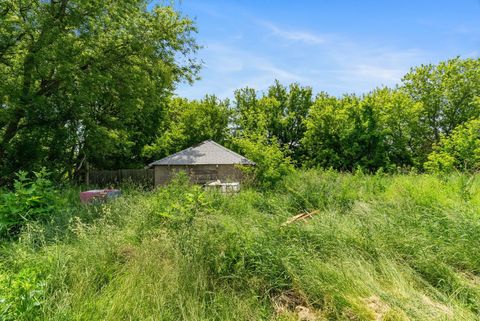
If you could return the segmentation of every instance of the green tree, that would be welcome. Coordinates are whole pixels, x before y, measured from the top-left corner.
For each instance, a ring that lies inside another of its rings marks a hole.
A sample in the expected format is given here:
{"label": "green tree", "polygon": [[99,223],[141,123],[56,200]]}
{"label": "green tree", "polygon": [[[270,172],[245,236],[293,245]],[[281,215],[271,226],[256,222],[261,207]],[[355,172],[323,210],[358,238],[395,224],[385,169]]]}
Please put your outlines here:
{"label": "green tree", "polygon": [[246,174],[252,174],[255,179],[255,183],[262,187],[268,188],[272,187],[280,181],[285,176],[294,171],[294,167],[290,158],[285,155],[276,139],[269,139],[264,136],[252,134],[252,135],[233,138],[233,146],[242,154],[256,163],[254,167],[243,169],[248,172]]}
{"label": "green tree", "polygon": [[268,136],[267,125],[267,116],[265,111],[266,107],[260,104],[259,99],[254,88],[246,88],[240,89],[235,91],[234,111],[233,120],[233,132],[234,136],[245,136],[246,134],[251,135]]}
{"label": "green tree", "polygon": [[311,167],[315,166],[339,168],[344,167],[342,156],[342,139],[348,119],[348,117],[342,99],[337,98],[321,92],[317,97],[306,120],[306,125],[307,129],[304,137],[302,143],[308,151],[307,165]]}
{"label": "green tree", "polygon": [[338,98],[322,93],[318,95],[306,121],[307,129],[302,142],[307,152],[307,164],[311,166],[331,167],[342,170],[351,170],[359,166],[370,171],[375,171],[381,168],[386,169],[402,166],[413,166],[416,160],[415,155],[419,142],[417,138],[418,106],[403,92],[386,88],[380,88],[362,97],[348,95]]}
{"label": "green tree", "polygon": [[362,103],[372,107],[372,111],[376,113],[376,119],[377,129],[381,134],[383,153],[384,160],[388,160],[388,164],[382,165],[389,167],[412,167],[420,165],[417,155],[424,148],[425,140],[421,135],[422,131],[419,124],[419,116],[421,108],[421,104],[415,102],[406,94],[402,90],[385,88],[379,88],[364,96]]}
{"label": "green tree", "polygon": [[142,154],[150,159],[156,158],[157,159],[199,143],[207,139],[211,139],[219,143],[224,143],[229,135],[229,124],[231,113],[228,100],[220,100],[214,96],[207,96],[203,99],[199,100],[189,100],[181,98],[175,98],[171,100],[167,107],[167,111],[162,125],[160,129],[157,133],[157,138],[152,144],[145,146]]}
{"label": "green tree", "polygon": [[312,104],[312,89],[309,87],[302,87],[297,84],[292,84],[288,87],[281,85],[279,81],[275,81],[274,85],[270,86],[266,94],[259,97],[254,89],[248,88],[238,90],[235,94],[236,128],[240,131],[251,134],[266,136],[267,140],[275,140],[286,155],[292,156],[293,160],[299,163],[304,152],[300,143],[306,129],[305,120]]}
{"label": "green tree", "polygon": [[191,20],[182,16],[171,7],[156,5],[149,10],[147,0],[104,1],[92,0],[26,1],[6,0],[0,3],[0,153],[2,174],[13,172],[20,168],[32,169],[47,164],[60,172],[73,174],[73,169],[80,169],[86,161],[98,167],[125,166],[129,163],[139,161],[138,157],[144,145],[151,143],[161,122],[165,102],[179,81],[193,81],[196,77],[199,66],[191,56],[198,48],[192,35],[196,30]]}
{"label": "green tree", "polygon": [[435,65],[431,64],[413,68],[403,79],[403,89],[416,102],[421,103],[422,107],[419,122],[419,128],[423,128],[423,132],[419,134],[426,138],[423,151],[418,151],[420,158],[424,161],[431,150],[433,144],[438,143],[442,135],[449,135],[453,129],[474,117],[480,117],[480,106],[475,102],[480,95],[480,59],[462,59],[458,57]]}
{"label": "green tree", "polygon": [[270,120],[267,125],[271,136],[277,138],[281,146],[285,146],[291,153],[294,159],[300,159],[302,152],[300,142],[306,130],[305,120],[313,103],[312,89],[309,87],[303,87],[296,83],[292,84],[287,88],[276,81],[275,84],[268,89],[267,97],[274,100],[271,104],[267,104],[268,108],[267,111]]}
{"label": "green tree", "polygon": [[454,170],[469,171],[478,171],[480,168],[480,119],[474,119],[459,126],[453,130],[449,136],[442,136],[439,143],[433,147],[433,152],[428,156],[428,160],[425,164],[426,169],[433,172],[449,172]]}

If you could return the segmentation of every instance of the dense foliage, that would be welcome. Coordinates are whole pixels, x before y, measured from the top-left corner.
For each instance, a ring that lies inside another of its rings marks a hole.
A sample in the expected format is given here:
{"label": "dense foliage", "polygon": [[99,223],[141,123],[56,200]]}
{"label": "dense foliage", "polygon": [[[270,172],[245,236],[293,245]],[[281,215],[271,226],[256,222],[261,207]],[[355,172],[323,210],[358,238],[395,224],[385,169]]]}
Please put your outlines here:
{"label": "dense foliage", "polygon": [[10,236],[18,233],[22,226],[28,222],[39,221],[47,221],[52,219],[61,206],[61,200],[53,184],[48,178],[48,174],[44,169],[33,173],[33,178],[28,177],[26,172],[19,172],[13,186],[13,190],[8,192],[0,193],[0,237]]}
{"label": "dense foliage", "polygon": [[438,144],[434,146],[434,150],[429,156],[428,162],[425,165],[426,168],[432,171],[450,172],[456,169],[457,170],[472,172],[480,170],[480,119],[477,118],[456,127],[449,136],[443,136]]}
{"label": "dense foliage", "polygon": [[456,58],[436,65],[426,65],[411,69],[396,89],[381,88],[362,96],[354,95],[334,97],[322,92],[314,98],[311,88],[293,84],[288,87],[276,82],[263,95],[251,88],[237,90],[234,101],[222,101],[213,96],[191,101],[171,96],[177,82],[196,78],[198,66],[190,55],[198,48],[191,34],[195,31],[192,22],[167,5],[147,9],[147,1],[132,0],[105,4],[93,1],[61,1],[57,2],[5,1],[1,3],[0,54],[0,169],[4,179],[20,169],[31,170],[46,166],[58,177],[71,178],[81,173],[87,164],[99,169],[136,167],[207,139],[213,139],[246,154],[247,148],[260,143],[282,153],[288,162],[297,166],[308,166],[352,170],[360,166],[368,171],[414,168],[422,170],[434,146],[447,137],[459,126],[480,116],[480,60]]}
{"label": "dense foliage", "polygon": [[195,29],[191,20],[182,16],[171,7],[156,5],[149,9],[150,0],[103,1],[91,0],[27,1],[5,0],[0,3],[0,174],[4,179],[20,169],[33,170],[45,165],[60,177],[72,178],[88,161],[93,167],[105,168],[139,166],[144,164],[141,154],[143,146],[153,141],[160,126],[167,99],[179,81],[191,81],[196,77],[198,66],[191,54],[198,48],[192,35]]}
{"label": "dense foliage", "polygon": [[156,134],[156,138],[153,143],[144,147],[143,155],[152,159],[159,159],[194,145],[208,139],[212,139],[220,144],[224,143],[228,136],[228,127],[232,111],[228,108],[229,104],[228,100],[221,101],[214,96],[206,96],[204,99],[196,101],[188,101],[187,99],[175,98],[170,100],[161,128]]}
{"label": "dense foliage", "polygon": [[[289,171],[287,167],[319,167],[350,171],[360,167],[367,171],[409,169],[424,170],[426,161],[429,169],[446,167],[432,165],[433,158],[438,165],[448,153],[438,151],[454,132],[466,123],[480,117],[480,59],[462,59],[458,57],[435,65],[431,64],[413,68],[396,88],[378,88],[364,95],[346,94],[341,97],[334,97],[322,92],[315,96],[311,88],[299,84],[283,85],[277,81],[267,90],[261,93],[252,88],[238,89],[231,101],[208,95],[198,101],[174,97],[175,86],[180,82],[192,82],[196,79],[200,65],[193,56],[198,48],[194,36],[196,30],[193,22],[169,5],[152,3],[148,0],[104,1],[93,0],[25,1],[4,0],[0,5],[0,183],[12,183],[15,172],[37,170],[46,166],[56,179],[81,179],[88,165],[95,169],[140,168],[151,161],[210,138],[240,152],[250,154],[259,165],[257,175],[261,180],[274,181]],[[469,168],[478,168],[478,159],[468,159]],[[283,156],[272,164],[265,163]],[[276,173],[277,164],[283,164]]]}
{"label": "dense foliage", "polygon": [[[125,196],[112,202],[97,206],[79,206],[77,190],[64,191],[68,206],[59,211],[57,221],[30,222],[22,229],[18,242],[2,243],[0,266],[0,319],[5,320],[285,320],[380,320],[477,320],[480,313],[480,263],[478,252],[480,245],[480,178],[457,173],[440,178],[436,175],[366,175],[359,171],[355,174],[308,170],[287,175],[274,189],[263,191],[245,189],[235,196],[217,194],[189,184],[182,176],[170,186],[152,191],[125,190]],[[293,215],[318,210],[311,218],[283,225]]]}
{"label": "dense foliage", "polygon": [[234,139],[235,146],[243,152],[246,157],[256,162],[255,167],[242,168],[246,175],[251,180],[246,179],[245,183],[253,183],[254,181],[259,185],[265,188],[271,188],[286,175],[290,173],[294,170],[294,166],[291,163],[291,159],[283,152],[275,138],[268,140],[262,136],[247,136],[243,137],[238,137]]}
{"label": "dense foliage", "polygon": [[[396,171],[400,169],[412,169],[425,170],[424,165],[433,149],[442,140],[446,140],[459,128],[468,122],[480,119],[480,59],[464,59],[456,58],[436,65],[427,65],[412,69],[403,79],[401,84],[395,89],[379,88],[365,95],[345,95],[341,97],[334,97],[322,92],[313,98],[311,89],[294,84],[287,88],[276,82],[266,93],[259,95],[254,89],[246,88],[236,92],[234,104],[233,136],[262,137],[273,146],[278,144],[285,155],[290,157],[291,163],[298,166],[331,168],[350,171],[360,167],[367,171],[374,172],[381,169],[385,171]],[[471,154],[463,154],[468,160],[470,169],[479,168],[478,159]],[[475,135],[474,129],[470,129],[467,135]],[[462,166],[452,166],[461,170]],[[442,156],[437,153],[435,157]]]}

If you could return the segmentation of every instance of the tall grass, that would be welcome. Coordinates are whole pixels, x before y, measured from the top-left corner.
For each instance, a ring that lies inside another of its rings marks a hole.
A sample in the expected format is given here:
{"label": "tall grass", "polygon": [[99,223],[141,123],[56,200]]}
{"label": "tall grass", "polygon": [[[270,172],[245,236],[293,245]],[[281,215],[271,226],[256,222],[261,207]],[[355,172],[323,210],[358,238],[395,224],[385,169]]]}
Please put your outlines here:
{"label": "tall grass", "polygon": [[[47,224],[31,224],[24,229],[19,240],[2,243],[0,270],[0,318],[7,320],[348,320],[480,320],[480,178],[458,174],[445,177],[412,174],[399,176],[351,174],[312,170],[295,173],[287,177],[275,189],[261,192],[248,188],[233,196],[207,192],[180,179],[169,187],[147,192],[131,189],[121,199],[96,207],[75,205],[73,197],[77,191],[70,192],[71,205],[62,217]],[[287,219],[299,213],[320,210],[309,219],[282,226]]]}

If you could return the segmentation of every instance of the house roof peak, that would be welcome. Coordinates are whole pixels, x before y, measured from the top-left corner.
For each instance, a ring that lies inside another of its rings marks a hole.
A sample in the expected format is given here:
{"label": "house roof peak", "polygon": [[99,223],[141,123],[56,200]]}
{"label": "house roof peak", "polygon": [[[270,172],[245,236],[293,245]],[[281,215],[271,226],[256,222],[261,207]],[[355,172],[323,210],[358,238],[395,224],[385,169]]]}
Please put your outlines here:
{"label": "house roof peak", "polygon": [[151,163],[149,167],[155,166],[176,165],[220,165],[227,164],[250,165],[256,165],[253,161],[249,160],[243,156],[232,151],[210,139],[202,142],[197,145],[193,146],[161,159]]}

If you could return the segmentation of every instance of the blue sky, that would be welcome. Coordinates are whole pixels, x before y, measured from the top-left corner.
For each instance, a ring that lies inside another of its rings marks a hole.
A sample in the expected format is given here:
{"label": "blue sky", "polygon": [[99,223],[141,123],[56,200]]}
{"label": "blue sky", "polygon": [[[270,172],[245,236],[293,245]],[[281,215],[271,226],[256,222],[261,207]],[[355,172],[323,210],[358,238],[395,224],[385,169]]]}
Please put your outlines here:
{"label": "blue sky", "polygon": [[203,47],[197,55],[203,62],[200,80],[191,85],[181,84],[177,90],[178,95],[190,98],[200,98],[207,94],[215,94],[221,98],[232,97],[234,90],[248,86],[263,91],[277,79],[286,84],[296,82],[313,88],[314,92],[325,91],[333,95],[340,95],[344,93],[365,93],[380,85],[394,86],[411,67],[422,64],[435,63],[459,55],[463,57],[480,57],[480,0],[436,1],[432,0],[352,1],[343,0],[267,1],[237,1],[184,0],[176,2],[177,9],[195,20],[199,31],[197,39]]}

